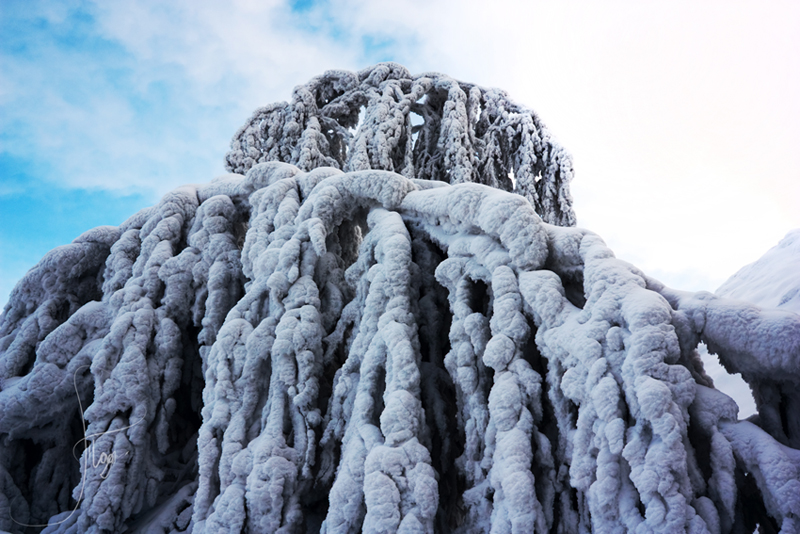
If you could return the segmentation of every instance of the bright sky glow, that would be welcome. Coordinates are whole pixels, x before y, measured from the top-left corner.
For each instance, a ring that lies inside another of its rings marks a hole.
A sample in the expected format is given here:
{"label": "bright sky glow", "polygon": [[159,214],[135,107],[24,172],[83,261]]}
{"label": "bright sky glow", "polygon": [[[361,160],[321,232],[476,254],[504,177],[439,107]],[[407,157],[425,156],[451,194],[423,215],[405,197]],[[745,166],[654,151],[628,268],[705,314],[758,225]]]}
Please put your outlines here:
{"label": "bright sky glow", "polygon": [[356,70],[380,61],[397,60],[414,73],[435,70],[463,80],[505,89],[514,99],[535,110],[574,156],[577,175],[572,187],[579,224],[600,234],[618,255],[671,286],[691,290],[714,290],[744,264],[754,261],[800,223],[800,7],[800,2],[674,1],[657,4],[628,1],[584,2],[494,2],[421,1],[369,2],[365,0],[204,2],[195,0],[109,2],[4,0],[0,5],[0,307],[15,283],[45,252],[100,224],[117,224],[179,184],[207,181],[224,172],[223,160],[230,138],[256,107],[291,98],[291,88],[333,67]]}

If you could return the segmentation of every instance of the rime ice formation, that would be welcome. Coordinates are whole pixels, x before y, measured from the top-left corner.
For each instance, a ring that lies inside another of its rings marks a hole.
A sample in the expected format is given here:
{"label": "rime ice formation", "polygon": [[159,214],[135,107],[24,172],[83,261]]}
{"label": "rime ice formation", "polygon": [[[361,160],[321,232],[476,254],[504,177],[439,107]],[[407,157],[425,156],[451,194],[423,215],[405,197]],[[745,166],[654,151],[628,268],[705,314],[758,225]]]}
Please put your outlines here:
{"label": "rime ice formation", "polygon": [[[432,74],[412,77],[399,65],[383,64],[356,74],[333,71],[296,90],[294,102],[260,109],[234,139],[228,162],[234,172],[204,185],[179,188],[117,227],[99,227],[45,256],[15,288],[0,321],[0,529],[54,532],[458,532],[462,533],[683,532],[797,532],[800,504],[800,316],[701,293],[675,292],[615,257],[596,234],[573,227],[568,190],[569,160],[531,113],[509,102],[504,95]],[[759,416],[739,422],[735,402],[714,388],[695,350],[701,339],[758,391]],[[425,122],[416,133],[407,110],[419,110]],[[513,169],[516,185],[504,180]]]}
{"label": "rime ice formation", "polygon": [[571,157],[553,138],[536,114],[511,101],[503,90],[483,88],[434,73],[411,76],[405,68],[393,63],[385,63],[360,72],[330,71],[295,89],[291,103],[280,102],[258,109],[233,138],[232,149],[226,156],[227,171],[244,175],[257,163],[275,161],[290,163],[307,172],[321,166],[329,166],[348,172],[373,169],[392,171],[409,178],[443,181],[451,184],[478,183],[523,195],[546,222],[559,225],[575,225],[568,186],[573,174]]}

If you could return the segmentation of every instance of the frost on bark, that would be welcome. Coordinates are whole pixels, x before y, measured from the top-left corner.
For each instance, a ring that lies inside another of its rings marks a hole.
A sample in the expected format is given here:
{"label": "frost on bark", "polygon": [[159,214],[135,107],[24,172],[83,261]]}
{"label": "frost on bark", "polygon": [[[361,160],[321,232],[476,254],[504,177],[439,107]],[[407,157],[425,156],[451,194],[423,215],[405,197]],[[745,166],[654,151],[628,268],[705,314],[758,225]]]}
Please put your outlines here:
{"label": "frost on bark", "polygon": [[[202,185],[179,188],[117,227],[99,227],[45,256],[16,287],[0,320],[0,529],[14,531],[69,532],[351,532],[711,532],[797,532],[800,501],[800,316],[710,295],[671,290],[615,256],[595,233],[569,226],[565,210],[486,185],[499,176],[480,164],[487,137],[446,137],[438,148],[408,149],[391,133],[406,120],[390,111],[407,96],[410,107],[427,93],[426,121],[445,121],[436,109],[458,109],[458,91],[479,103],[491,131],[491,109],[511,106],[500,92],[475,88],[438,75],[411,77],[397,65],[380,65],[360,74],[330,73],[297,90],[295,103],[267,108],[245,127],[235,139],[229,161],[236,172]],[[739,422],[735,402],[714,388],[696,351],[700,340],[752,385],[760,415]],[[554,145],[538,142],[498,145],[502,161],[553,161]],[[355,106],[361,101],[368,112],[345,152],[329,131]],[[526,121],[545,131],[529,111],[524,120],[508,112],[498,139]],[[251,161],[238,160],[245,139],[262,147]],[[417,140],[439,131],[426,123]]]}

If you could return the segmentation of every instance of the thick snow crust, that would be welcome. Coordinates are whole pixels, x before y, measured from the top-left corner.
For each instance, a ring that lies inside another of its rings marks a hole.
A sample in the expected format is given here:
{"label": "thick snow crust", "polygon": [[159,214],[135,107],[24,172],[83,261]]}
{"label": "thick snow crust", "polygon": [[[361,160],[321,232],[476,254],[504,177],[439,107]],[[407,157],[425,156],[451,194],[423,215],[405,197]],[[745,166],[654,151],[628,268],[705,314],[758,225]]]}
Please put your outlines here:
{"label": "thick snow crust", "polygon": [[[253,160],[208,184],[180,188],[118,227],[99,227],[45,256],[16,287],[0,320],[0,530],[57,532],[459,532],[463,533],[686,532],[752,532],[755,527],[797,533],[800,510],[800,316],[701,293],[670,290],[614,256],[596,233],[543,221],[569,222],[563,203],[545,204],[471,180],[428,180],[387,169],[353,168],[304,142],[302,135],[292,141],[313,163]],[[371,87],[368,98],[402,100],[410,87],[430,87],[392,64],[355,74],[331,73],[304,87]],[[739,422],[736,403],[712,386],[696,350],[701,339],[755,388],[760,416]],[[489,93],[436,75],[427,103],[460,90],[488,110]],[[371,144],[385,123],[368,114],[348,146],[348,158]],[[450,137],[435,154],[441,166],[468,137]],[[262,122],[252,120],[234,140],[233,166],[250,131]],[[552,194],[567,191],[555,174],[540,177]],[[324,92],[305,102],[311,107],[344,97]],[[305,131],[313,131],[314,116],[304,114]]]}

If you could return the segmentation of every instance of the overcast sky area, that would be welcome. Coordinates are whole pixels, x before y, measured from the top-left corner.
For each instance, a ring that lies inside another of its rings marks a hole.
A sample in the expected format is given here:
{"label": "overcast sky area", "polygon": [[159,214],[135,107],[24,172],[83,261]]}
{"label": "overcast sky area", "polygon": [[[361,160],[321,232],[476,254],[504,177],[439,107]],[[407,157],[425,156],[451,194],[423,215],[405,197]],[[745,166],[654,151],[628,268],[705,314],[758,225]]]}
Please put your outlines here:
{"label": "overcast sky area", "polygon": [[576,173],[572,186],[579,226],[598,232],[618,255],[674,288],[713,291],[741,267],[756,260],[800,221],[800,2],[671,1],[658,4],[631,1],[569,2],[486,2],[396,0],[390,3],[347,0],[324,2],[155,0],[118,2],[2,0],[0,8],[0,306],[4,305],[15,282],[47,252],[97,225],[116,225],[182,183],[204,183],[225,172],[222,159],[236,130],[257,107],[291,98],[292,88],[329,69],[358,70],[380,61],[398,61],[414,73],[437,71],[468,82],[504,88],[514,100],[536,111],[574,158]]}

